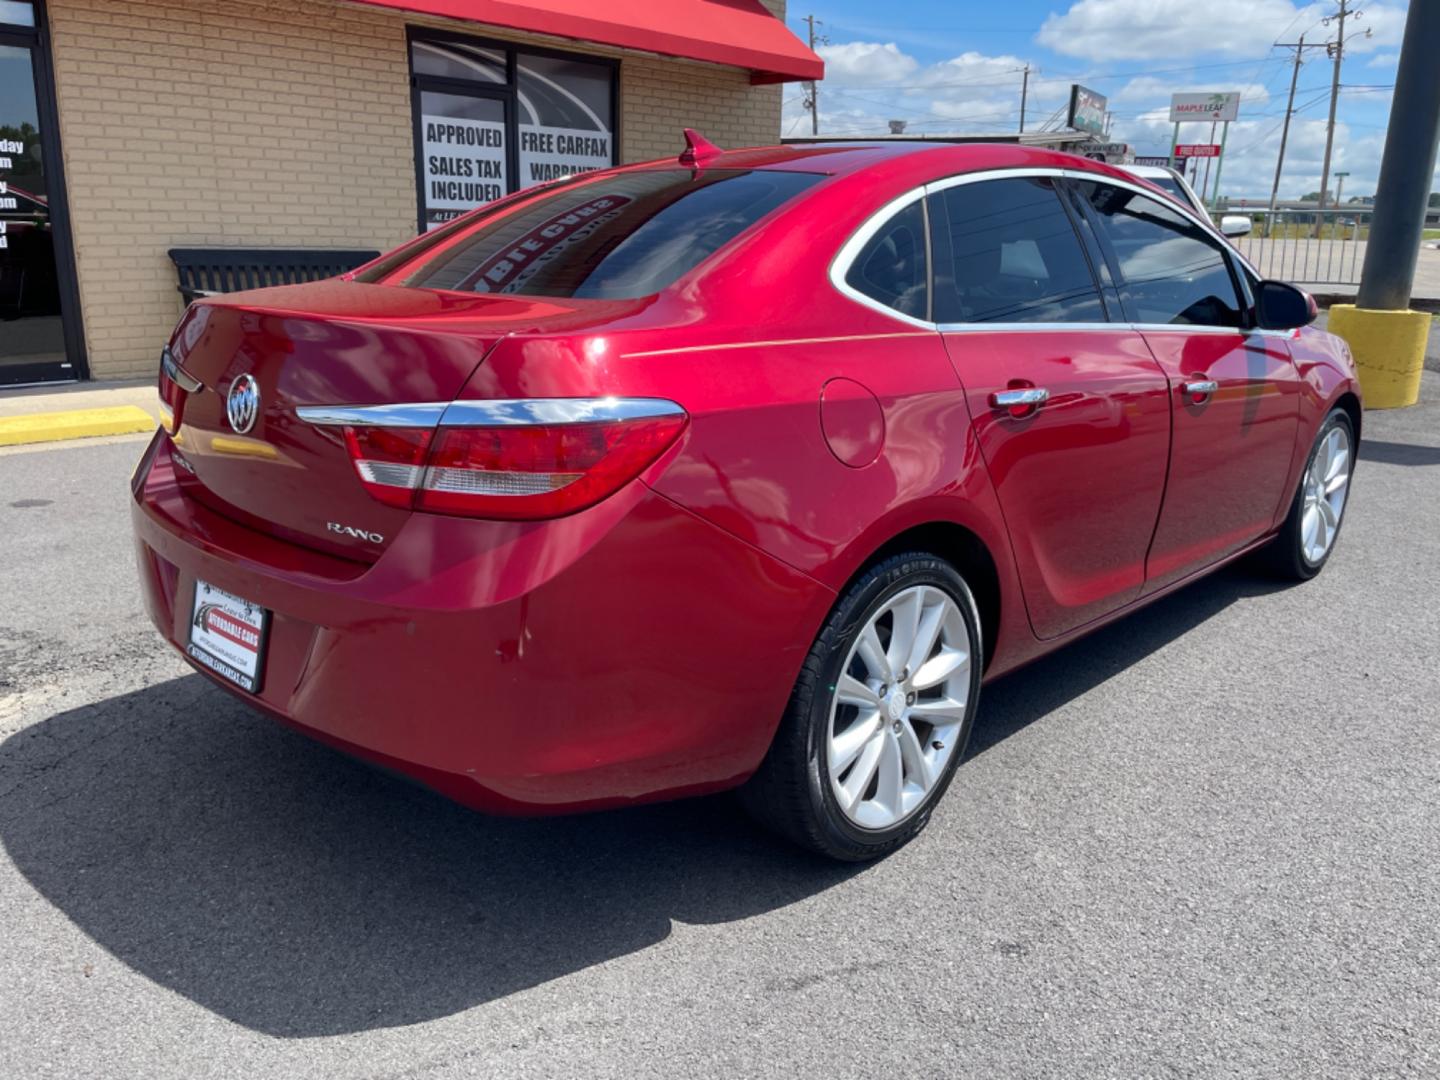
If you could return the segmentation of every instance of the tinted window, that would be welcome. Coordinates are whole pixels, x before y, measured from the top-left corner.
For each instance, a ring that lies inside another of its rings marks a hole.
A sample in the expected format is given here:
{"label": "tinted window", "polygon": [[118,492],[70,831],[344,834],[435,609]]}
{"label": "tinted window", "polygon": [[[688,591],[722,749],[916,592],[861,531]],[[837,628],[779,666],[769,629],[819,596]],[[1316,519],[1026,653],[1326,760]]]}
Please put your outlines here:
{"label": "tinted window", "polygon": [[1144,323],[1242,327],[1242,310],[1222,245],[1196,223],[1156,200],[1125,189],[1088,183],[1081,185],[1082,194],[1099,215],[1102,233],[1110,245],[1121,279],[1122,298],[1132,319]]}
{"label": "tinted window", "polygon": [[400,267],[383,263],[361,279],[434,289],[543,296],[608,299],[644,297],[665,288],[760,218],[817,181],[818,175],[787,172],[676,169],[639,172],[565,186],[519,206],[461,224],[458,232],[443,229]]}
{"label": "tinted window", "polygon": [[945,223],[940,251],[947,251],[952,270],[942,288],[937,283],[936,320],[945,323],[1026,322],[1105,322],[1106,316],[1086,255],[1051,179],[1018,177],[956,186],[942,192]]}
{"label": "tinted window", "polygon": [[846,276],[846,283],[856,290],[900,312],[922,319],[929,318],[928,263],[925,238],[926,229],[923,202],[917,200],[891,217],[869,241],[854,260]]}
{"label": "tinted window", "polygon": [[1171,176],[1146,176],[1146,180],[1183,202],[1189,202],[1178,181]]}

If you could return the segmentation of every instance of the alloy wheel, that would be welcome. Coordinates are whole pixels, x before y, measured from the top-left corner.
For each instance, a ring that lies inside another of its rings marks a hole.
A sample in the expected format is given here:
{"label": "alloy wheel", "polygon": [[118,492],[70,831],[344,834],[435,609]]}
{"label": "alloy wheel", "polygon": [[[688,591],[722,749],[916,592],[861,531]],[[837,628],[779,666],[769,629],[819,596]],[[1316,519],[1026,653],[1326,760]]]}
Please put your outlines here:
{"label": "alloy wheel", "polygon": [[1326,433],[1313,452],[1303,483],[1303,502],[1300,534],[1301,550],[1306,562],[1313,566],[1323,561],[1334,542],[1345,507],[1351,470],[1351,441],[1347,429],[1337,424]]}
{"label": "alloy wheel", "polygon": [[853,644],[834,689],[829,715],[827,757],[829,784],[843,814],[858,827],[874,830],[890,828],[920,809],[946,772],[951,756],[957,751],[970,693],[972,646],[966,623],[957,602],[945,589],[919,584],[894,594],[870,617]]}

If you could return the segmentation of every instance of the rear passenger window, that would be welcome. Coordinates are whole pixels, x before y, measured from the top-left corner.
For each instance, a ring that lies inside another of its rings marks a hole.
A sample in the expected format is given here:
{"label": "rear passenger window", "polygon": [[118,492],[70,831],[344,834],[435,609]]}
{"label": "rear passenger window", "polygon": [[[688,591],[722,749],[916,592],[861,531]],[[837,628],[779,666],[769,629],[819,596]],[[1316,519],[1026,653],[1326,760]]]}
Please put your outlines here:
{"label": "rear passenger window", "polygon": [[892,216],[866,244],[852,262],[844,280],[849,287],[897,311],[919,319],[929,319],[929,270],[926,246],[926,226],[923,201],[917,200]]}
{"label": "rear passenger window", "polygon": [[1106,315],[1087,256],[1051,178],[1014,177],[961,185],[945,189],[940,197],[944,212],[935,225],[943,230],[937,245],[935,320],[942,323],[1038,322],[1104,322]]}
{"label": "rear passenger window", "polygon": [[1140,323],[1242,327],[1244,306],[1240,303],[1222,244],[1189,218],[1154,199],[1123,188],[1088,182],[1078,185],[1080,193],[1098,215],[1103,239],[1107,242],[1119,272],[1122,298],[1130,318]]}

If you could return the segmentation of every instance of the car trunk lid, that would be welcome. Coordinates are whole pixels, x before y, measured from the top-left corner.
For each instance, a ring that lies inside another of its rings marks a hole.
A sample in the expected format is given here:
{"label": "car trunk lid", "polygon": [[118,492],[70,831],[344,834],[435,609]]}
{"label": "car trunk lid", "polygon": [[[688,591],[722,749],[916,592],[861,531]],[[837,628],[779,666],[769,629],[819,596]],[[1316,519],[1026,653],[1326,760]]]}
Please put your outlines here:
{"label": "car trunk lid", "polygon": [[[202,385],[176,408],[174,439],[181,461],[181,483],[191,497],[234,519],[300,544],[361,561],[375,560],[412,512],[374,500],[360,484],[341,428],[313,425],[300,419],[296,410],[304,406],[378,405],[451,402],[496,343],[509,333],[587,325],[613,315],[618,304],[439,292],[336,280],[210,299],[194,305],[182,319],[170,346],[180,370]],[[257,397],[251,418],[245,408],[226,409],[232,390],[238,398],[247,384]]]}

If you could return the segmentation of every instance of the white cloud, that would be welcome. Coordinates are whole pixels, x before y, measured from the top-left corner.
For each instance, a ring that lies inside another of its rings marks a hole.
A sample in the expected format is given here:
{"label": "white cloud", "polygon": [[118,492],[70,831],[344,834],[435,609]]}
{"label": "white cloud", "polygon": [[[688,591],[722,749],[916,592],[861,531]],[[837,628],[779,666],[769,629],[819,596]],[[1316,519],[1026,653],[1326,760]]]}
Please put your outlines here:
{"label": "white cloud", "polygon": [[1389,68],[1398,65],[1399,53],[1378,53],[1366,65],[1367,68]]}
{"label": "white cloud", "polygon": [[852,42],[840,45],[822,45],[816,49],[826,64],[826,82],[857,86],[898,83],[912,75],[919,66],[918,61],[900,50],[895,43]]}
{"label": "white cloud", "polygon": [[1135,103],[1153,105],[1159,101],[1168,104],[1171,93],[1209,92],[1239,92],[1241,96],[1241,115],[1262,105],[1270,99],[1269,89],[1262,84],[1254,83],[1234,84],[1223,78],[1213,79],[1206,82],[1189,82],[1151,76],[1142,76],[1130,80],[1124,87],[1109,96],[1111,106]]}
{"label": "white cloud", "polygon": [[[1314,42],[1334,33],[1333,25],[1327,30],[1314,25],[1334,11],[1333,3],[1294,4],[1291,0],[1209,0],[1201,5],[1189,0],[1079,0],[1062,13],[1049,14],[1036,37],[1039,43],[1060,53],[1100,62],[1116,59],[1174,59],[1209,53],[1261,58],[1279,36],[1309,32]],[[1358,54],[1400,43],[1406,15],[1404,6],[1370,5],[1346,32],[1351,51]]]}
{"label": "white cloud", "polygon": [[1397,47],[1402,41],[1407,13],[1404,7],[1372,5],[1364,7],[1356,21],[1347,23],[1347,53],[1367,53],[1379,49]]}
{"label": "white cloud", "polygon": [[1322,5],[1297,6],[1288,0],[1209,0],[1201,5],[1189,0],[1080,0],[1062,14],[1049,14],[1036,37],[1039,42],[1059,53],[1099,61],[1118,59],[1170,60],[1206,52],[1261,57],[1278,36],[1305,20],[1316,21],[1325,13]]}

